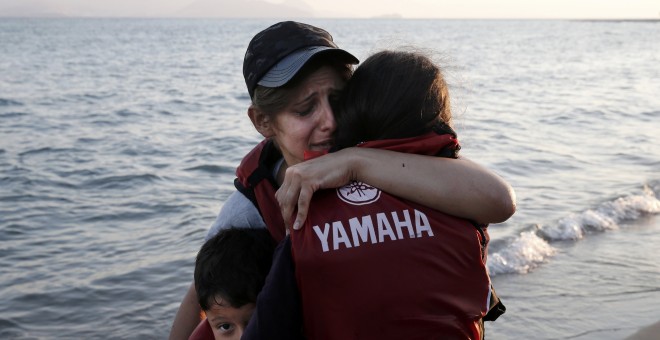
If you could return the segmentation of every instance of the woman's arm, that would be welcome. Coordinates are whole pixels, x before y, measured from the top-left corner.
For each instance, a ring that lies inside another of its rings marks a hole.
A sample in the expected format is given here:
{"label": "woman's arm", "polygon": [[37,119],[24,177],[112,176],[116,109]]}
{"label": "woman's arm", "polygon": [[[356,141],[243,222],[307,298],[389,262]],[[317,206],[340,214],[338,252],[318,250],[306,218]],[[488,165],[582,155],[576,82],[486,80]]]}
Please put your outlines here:
{"label": "woman's arm", "polygon": [[189,288],[177,312],[170,332],[169,339],[172,340],[187,340],[199,323],[201,319],[201,308],[197,300],[197,294],[195,288],[194,281]]}
{"label": "woman's arm", "polygon": [[515,194],[512,188],[500,177],[483,167],[464,158],[454,159],[425,156],[377,149],[352,147],[292,166],[287,169],[284,181],[276,195],[287,223],[294,221],[293,216],[294,208],[298,209],[293,225],[295,230],[305,220],[312,195],[316,190],[343,186],[353,180],[367,183],[389,193],[449,214],[472,220],[478,223],[498,223],[507,220],[515,211]]}

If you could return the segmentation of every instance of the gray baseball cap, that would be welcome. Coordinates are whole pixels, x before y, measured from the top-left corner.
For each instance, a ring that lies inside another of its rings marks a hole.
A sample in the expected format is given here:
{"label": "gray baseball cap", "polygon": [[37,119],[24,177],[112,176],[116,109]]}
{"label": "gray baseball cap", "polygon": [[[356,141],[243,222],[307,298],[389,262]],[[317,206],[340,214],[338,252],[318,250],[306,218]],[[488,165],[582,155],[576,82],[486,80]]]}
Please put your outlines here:
{"label": "gray baseball cap", "polygon": [[335,58],[348,64],[358,64],[358,59],[348,52],[337,47],[331,36],[327,31],[311,25],[292,21],[288,21],[275,24],[260,32],[250,41],[245,56],[243,66],[243,73],[250,97],[253,97],[256,86],[277,87],[284,85],[294,77],[306,63],[314,57],[323,54],[333,54]]}

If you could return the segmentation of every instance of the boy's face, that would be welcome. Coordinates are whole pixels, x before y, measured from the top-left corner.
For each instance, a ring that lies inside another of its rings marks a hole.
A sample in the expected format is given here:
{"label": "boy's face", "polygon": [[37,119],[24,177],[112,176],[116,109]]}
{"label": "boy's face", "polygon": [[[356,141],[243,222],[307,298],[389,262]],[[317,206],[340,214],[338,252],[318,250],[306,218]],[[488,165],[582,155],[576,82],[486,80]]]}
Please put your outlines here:
{"label": "boy's face", "polygon": [[213,331],[214,336],[216,340],[234,339],[239,340],[247,325],[255,308],[255,304],[251,303],[245,305],[239,308],[232,307],[225,299],[217,299],[217,303],[213,303],[210,310],[205,311],[208,321]]}

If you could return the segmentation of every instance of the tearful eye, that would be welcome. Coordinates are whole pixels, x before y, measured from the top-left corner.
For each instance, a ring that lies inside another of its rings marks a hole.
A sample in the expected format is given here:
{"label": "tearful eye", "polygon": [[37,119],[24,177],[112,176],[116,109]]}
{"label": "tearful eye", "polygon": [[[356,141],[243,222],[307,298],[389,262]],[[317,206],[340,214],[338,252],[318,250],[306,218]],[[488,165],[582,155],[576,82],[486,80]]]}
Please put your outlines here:
{"label": "tearful eye", "polygon": [[312,113],[313,109],[314,109],[314,105],[310,105],[310,106],[304,109],[297,112],[298,115],[301,116],[306,116]]}

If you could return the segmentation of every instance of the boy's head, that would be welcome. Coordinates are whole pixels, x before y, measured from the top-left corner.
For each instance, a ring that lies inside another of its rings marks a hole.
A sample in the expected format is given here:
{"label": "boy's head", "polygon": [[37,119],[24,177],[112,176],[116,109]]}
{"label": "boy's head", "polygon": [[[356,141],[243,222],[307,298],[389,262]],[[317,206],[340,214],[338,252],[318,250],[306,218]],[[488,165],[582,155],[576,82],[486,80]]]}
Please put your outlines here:
{"label": "boy's head", "polygon": [[199,251],[196,261],[194,280],[200,306],[205,312],[216,339],[222,339],[239,338],[251,316],[255,306],[256,298],[262,288],[271,265],[274,248],[274,242],[269,233],[266,229],[231,228],[222,230],[214,237],[208,240]]}

